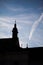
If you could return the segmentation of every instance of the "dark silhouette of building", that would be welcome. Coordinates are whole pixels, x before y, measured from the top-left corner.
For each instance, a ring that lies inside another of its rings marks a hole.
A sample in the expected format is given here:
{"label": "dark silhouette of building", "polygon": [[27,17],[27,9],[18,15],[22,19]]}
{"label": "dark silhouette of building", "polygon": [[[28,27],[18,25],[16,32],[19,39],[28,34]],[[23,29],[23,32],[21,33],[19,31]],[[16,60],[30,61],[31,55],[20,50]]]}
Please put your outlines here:
{"label": "dark silhouette of building", "polygon": [[16,48],[18,50],[20,48],[18,35],[18,30],[16,26],[16,20],[14,26],[14,27],[12,31],[12,38],[6,38],[0,39],[0,44],[1,42],[0,46],[1,50],[7,50],[5,49],[14,50],[16,51]]}
{"label": "dark silhouette of building", "polygon": [[18,32],[18,30],[16,26],[16,20],[14,26],[14,27],[12,31],[13,33],[12,34],[12,38],[15,38],[13,39],[17,38]]}
{"label": "dark silhouette of building", "polygon": [[16,26],[16,20],[14,26],[14,27],[12,31],[12,39],[16,41],[15,42],[16,46],[14,46],[19,48],[20,47],[19,44],[18,32],[18,30]]}
{"label": "dark silhouette of building", "polygon": [[6,38],[0,39],[0,65],[43,65],[42,62],[43,64],[43,56],[42,49],[43,47],[29,48],[28,47],[28,43],[26,48],[21,48],[19,44],[18,31],[16,24],[16,20],[14,26],[14,27],[12,31],[12,38]]}

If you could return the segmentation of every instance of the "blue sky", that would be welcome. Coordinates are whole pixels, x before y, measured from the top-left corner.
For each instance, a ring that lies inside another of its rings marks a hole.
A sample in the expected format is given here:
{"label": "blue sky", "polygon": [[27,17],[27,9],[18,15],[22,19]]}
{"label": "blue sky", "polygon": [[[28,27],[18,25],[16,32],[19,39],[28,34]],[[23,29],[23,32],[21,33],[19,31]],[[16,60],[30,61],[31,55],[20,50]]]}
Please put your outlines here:
{"label": "blue sky", "polygon": [[28,45],[28,47],[40,47],[41,46],[42,48],[43,44],[43,0],[0,0],[0,38],[9,38],[10,37],[11,39],[12,35],[12,30],[16,19],[18,31],[19,32],[18,35],[20,43],[20,47],[22,44],[22,47],[26,47],[27,43]]}

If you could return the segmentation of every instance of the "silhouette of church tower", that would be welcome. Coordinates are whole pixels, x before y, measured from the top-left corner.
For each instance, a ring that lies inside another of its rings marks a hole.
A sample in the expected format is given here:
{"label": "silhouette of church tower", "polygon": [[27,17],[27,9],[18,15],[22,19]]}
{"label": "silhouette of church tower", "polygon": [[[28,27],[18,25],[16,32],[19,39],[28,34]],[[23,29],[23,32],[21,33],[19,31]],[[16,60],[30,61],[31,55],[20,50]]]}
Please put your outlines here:
{"label": "silhouette of church tower", "polygon": [[12,38],[15,38],[13,39],[17,38],[18,32],[18,30],[16,26],[16,20],[14,26],[14,27],[12,31]]}
{"label": "silhouette of church tower", "polygon": [[14,47],[19,47],[19,41],[18,34],[18,30],[16,24],[16,20],[14,26],[14,27],[12,31],[12,38],[15,43],[16,46]]}

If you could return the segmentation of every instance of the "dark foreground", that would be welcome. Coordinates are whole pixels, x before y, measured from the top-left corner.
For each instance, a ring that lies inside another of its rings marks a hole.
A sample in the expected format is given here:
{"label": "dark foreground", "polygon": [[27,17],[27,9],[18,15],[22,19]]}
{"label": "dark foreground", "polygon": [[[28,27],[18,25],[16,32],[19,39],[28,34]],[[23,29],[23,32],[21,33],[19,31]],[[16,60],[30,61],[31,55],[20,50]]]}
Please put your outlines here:
{"label": "dark foreground", "polygon": [[43,65],[43,47],[39,47],[35,48],[30,48],[24,49],[12,50],[7,49],[6,51],[6,49],[2,50],[0,50],[0,65]]}

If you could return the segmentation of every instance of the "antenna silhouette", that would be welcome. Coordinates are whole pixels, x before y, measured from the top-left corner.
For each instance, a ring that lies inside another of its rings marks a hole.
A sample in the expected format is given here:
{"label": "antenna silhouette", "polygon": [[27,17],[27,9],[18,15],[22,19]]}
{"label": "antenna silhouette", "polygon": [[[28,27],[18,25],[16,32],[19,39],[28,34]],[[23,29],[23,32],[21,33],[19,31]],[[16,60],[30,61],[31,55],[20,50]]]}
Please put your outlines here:
{"label": "antenna silhouette", "polygon": [[26,45],[26,48],[28,48],[28,42]]}

